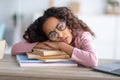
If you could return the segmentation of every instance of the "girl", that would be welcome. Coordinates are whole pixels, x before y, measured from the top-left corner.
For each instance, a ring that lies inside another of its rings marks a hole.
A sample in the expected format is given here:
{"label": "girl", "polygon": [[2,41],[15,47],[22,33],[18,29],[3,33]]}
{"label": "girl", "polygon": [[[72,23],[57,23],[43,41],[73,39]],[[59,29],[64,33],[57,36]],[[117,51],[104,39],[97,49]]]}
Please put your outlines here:
{"label": "girl", "polygon": [[53,7],[48,9],[44,12],[43,16],[40,17],[29,26],[27,30],[23,36],[23,38],[27,41],[20,42],[14,45],[11,52],[12,52],[12,56],[13,55],[21,54],[27,52],[31,52],[33,48],[51,49],[55,49],[60,50],[65,52],[72,57],[70,58],[72,59],[78,62],[78,63],[87,67],[92,67],[97,65],[98,61],[93,45],[92,35],[93,36],[95,35],[93,31],[81,20],[80,20],[76,17],[75,17],[71,11],[71,10],[66,7]]}

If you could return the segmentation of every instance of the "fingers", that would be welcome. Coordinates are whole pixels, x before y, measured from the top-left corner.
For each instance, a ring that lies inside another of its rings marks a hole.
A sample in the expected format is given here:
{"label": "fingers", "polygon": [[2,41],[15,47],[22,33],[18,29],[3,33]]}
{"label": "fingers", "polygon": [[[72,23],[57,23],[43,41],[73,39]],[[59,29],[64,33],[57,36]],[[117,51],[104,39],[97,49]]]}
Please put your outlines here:
{"label": "fingers", "polygon": [[49,47],[56,50],[60,48],[58,48],[58,43],[54,42],[52,42],[48,41],[50,42],[45,42],[44,44]]}
{"label": "fingers", "polygon": [[41,42],[39,43],[38,43],[36,48],[45,49],[50,49],[48,50],[54,49],[48,45],[49,44],[45,42]]}

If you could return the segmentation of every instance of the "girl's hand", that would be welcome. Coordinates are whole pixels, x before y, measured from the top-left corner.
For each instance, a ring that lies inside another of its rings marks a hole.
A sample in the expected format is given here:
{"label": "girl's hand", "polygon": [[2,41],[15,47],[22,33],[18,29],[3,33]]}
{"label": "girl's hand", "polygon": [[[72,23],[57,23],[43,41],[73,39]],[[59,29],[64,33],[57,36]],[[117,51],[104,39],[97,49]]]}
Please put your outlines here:
{"label": "girl's hand", "polygon": [[45,44],[46,40],[45,42],[41,42],[37,44],[34,48],[47,49],[49,50],[54,49]]}
{"label": "girl's hand", "polygon": [[64,51],[65,52],[69,55],[71,56],[73,51],[73,47],[71,45],[67,44],[64,42],[57,42],[47,41],[45,42],[44,43],[44,44],[51,48],[51,49]]}
{"label": "girl's hand", "polygon": [[63,42],[56,42],[48,41],[44,41],[46,42],[41,42],[36,45],[35,48],[38,48],[52,50],[60,50],[65,52],[69,55],[71,56],[73,51],[73,47],[70,45]]}
{"label": "girl's hand", "polygon": [[[59,45],[64,42],[57,42],[47,41],[45,42],[44,43],[44,44],[51,48],[55,50],[60,50],[60,47],[63,47]],[[64,48],[64,45],[63,46]]]}

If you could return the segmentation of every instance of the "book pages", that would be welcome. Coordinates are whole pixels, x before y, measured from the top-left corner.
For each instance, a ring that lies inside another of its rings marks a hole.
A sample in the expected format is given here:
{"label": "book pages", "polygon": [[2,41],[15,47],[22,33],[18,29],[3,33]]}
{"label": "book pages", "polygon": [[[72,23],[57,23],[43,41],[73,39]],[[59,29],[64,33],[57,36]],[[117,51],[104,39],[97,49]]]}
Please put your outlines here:
{"label": "book pages", "polygon": [[70,59],[70,56],[66,54],[60,55],[56,55],[50,56],[52,55],[48,56],[41,56],[37,54],[31,53],[26,53],[29,60],[30,59],[34,59],[47,60],[53,60],[51,59],[58,60],[63,60],[61,59],[66,60]]}
{"label": "book pages", "polygon": [[38,54],[42,56],[49,56],[58,55],[62,55],[67,54],[65,52],[57,50],[51,50],[39,49],[33,49],[33,53],[36,54]]}

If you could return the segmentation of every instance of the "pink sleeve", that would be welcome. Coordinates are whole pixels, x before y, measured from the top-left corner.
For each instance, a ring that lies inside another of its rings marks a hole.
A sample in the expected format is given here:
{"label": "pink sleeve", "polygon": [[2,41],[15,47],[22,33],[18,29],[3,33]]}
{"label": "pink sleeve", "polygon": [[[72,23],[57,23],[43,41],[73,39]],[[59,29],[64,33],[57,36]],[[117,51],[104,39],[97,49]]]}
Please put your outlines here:
{"label": "pink sleeve", "polygon": [[[93,44],[92,40],[93,42],[92,37],[92,36],[87,33],[86,33],[80,38],[82,39],[77,39],[79,40],[75,42],[77,43],[75,44],[81,44],[77,46],[81,46],[81,48],[74,47],[76,48],[73,49],[73,53],[71,58],[76,61],[80,64],[81,64],[87,67],[92,67],[97,66],[98,62],[98,61],[95,50],[94,49]],[[81,40],[82,41],[78,41],[80,40]]]}
{"label": "pink sleeve", "polygon": [[11,52],[12,56],[13,55],[21,54],[27,52],[31,52],[33,48],[33,46],[34,48],[37,43],[29,43],[25,41],[22,42],[16,43],[17,44],[13,45]]}

